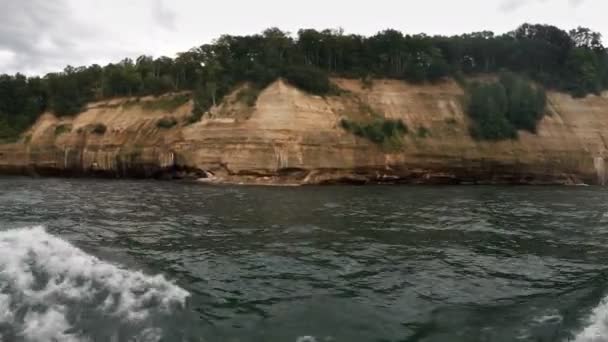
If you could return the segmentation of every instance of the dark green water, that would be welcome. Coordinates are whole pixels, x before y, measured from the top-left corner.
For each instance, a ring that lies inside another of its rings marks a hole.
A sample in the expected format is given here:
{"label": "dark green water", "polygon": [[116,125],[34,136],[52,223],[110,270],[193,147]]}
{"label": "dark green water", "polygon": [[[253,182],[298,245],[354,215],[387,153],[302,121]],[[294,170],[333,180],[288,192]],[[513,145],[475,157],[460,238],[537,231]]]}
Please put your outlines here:
{"label": "dark green water", "polygon": [[283,341],[287,342],[336,341],[608,341],[608,304],[603,303],[608,291],[608,191],[602,188],[532,187],[323,187],[297,188],[212,187],[195,184],[134,181],[75,180],[0,178],[0,341]]}

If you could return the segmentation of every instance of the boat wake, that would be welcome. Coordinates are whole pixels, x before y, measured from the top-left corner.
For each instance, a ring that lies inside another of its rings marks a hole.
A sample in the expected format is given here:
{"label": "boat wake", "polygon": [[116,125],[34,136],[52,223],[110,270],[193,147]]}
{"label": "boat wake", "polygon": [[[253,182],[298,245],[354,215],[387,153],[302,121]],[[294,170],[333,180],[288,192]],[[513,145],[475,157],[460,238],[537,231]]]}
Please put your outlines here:
{"label": "boat wake", "polygon": [[608,341],[608,298],[605,298],[593,311],[588,321],[589,325],[578,334],[573,341],[576,342],[603,342]]}
{"label": "boat wake", "polygon": [[132,271],[103,261],[85,252],[65,241],[48,233],[41,227],[0,231],[0,340],[24,339],[28,341],[89,341],[85,332],[105,324],[105,330],[114,331],[114,339],[124,325],[135,326],[146,335],[145,340],[161,340],[162,332],[150,325],[153,318],[168,314],[174,309],[184,305],[189,293],[161,276],[149,276],[137,271]]}

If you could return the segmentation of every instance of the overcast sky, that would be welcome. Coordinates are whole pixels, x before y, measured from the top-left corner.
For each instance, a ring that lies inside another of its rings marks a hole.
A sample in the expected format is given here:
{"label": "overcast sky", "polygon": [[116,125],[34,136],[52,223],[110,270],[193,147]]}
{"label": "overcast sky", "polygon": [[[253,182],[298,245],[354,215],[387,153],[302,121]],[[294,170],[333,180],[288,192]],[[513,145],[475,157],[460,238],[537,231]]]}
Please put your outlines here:
{"label": "overcast sky", "polygon": [[30,75],[62,70],[66,65],[106,64],[127,57],[134,58],[143,54],[158,56],[171,55],[211,41],[222,34],[252,34],[274,26],[294,33],[300,28],[344,28],[345,32],[369,35],[386,28],[394,28],[406,33],[457,34],[487,29],[500,33],[509,31],[525,22],[553,24],[565,29],[586,26],[608,37],[608,21],[604,18],[608,8],[608,1],[604,0],[372,0],[368,1],[350,0],[222,0],[216,1],[188,0],[0,0],[0,73],[22,72]]}

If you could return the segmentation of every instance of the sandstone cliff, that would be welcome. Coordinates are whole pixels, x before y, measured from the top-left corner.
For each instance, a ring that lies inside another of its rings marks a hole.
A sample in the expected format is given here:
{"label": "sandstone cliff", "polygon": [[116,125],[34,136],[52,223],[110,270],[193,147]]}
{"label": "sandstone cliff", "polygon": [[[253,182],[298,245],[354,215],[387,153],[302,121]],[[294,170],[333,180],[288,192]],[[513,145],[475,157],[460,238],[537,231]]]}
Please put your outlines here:
{"label": "sandstone cliff", "polygon": [[[262,91],[254,107],[241,103],[234,93],[198,123],[187,125],[192,105],[187,103],[169,112],[147,108],[146,103],[156,99],[120,99],[90,104],[85,112],[73,118],[59,118],[45,113],[17,144],[0,145],[0,173],[54,175],[99,175],[115,177],[205,177],[221,182],[268,184],[310,184],[339,182],[472,183],[574,184],[582,183],[605,184],[605,158],[608,150],[604,135],[608,133],[608,98],[599,95],[576,100],[562,93],[550,93],[548,111],[536,135],[521,132],[519,140],[494,143],[474,141],[468,134],[468,119],[461,106],[463,91],[453,80],[434,85],[416,86],[393,80],[377,80],[370,86],[354,80],[336,79],[335,83],[345,91],[341,95],[323,98],[306,94],[278,80]],[[410,129],[399,146],[388,148],[354,136],[340,127],[340,118],[364,119],[372,115],[402,119]],[[179,123],[173,128],[159,128],[157,124],[161,118],[173,118]],[[94,126],[102,123],[107,129],[103,134],[95,133]]]}

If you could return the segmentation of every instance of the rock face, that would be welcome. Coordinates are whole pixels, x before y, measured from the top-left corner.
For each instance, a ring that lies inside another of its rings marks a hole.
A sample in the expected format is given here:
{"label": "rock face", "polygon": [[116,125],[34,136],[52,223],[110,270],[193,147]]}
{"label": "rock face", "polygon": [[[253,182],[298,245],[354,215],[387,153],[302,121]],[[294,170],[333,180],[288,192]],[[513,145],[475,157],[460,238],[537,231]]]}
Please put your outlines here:
{"label": "rock face", "polygon": [[[186,124],[193,104],[187,103],[169,112],[146,108],[145,103],[155,99],[145,98],[138,101],[121,99],[91,104],[84,112],[73,118],[59,118],[45,113],[17,144],[0,145],[0,173],[52,175],[95,175],[113,177],[197,177],[219,182],[266,184],[368,183],[373,182],[452,184],[498,183],[517,184],[605,184],[608,124],[608,98],[599,95],[576,100],[562,93],[550,93],[548,111],[536,134],[521,132],[519,140],[498,142],[476,142],[468,133],[469,122],[461,104],[464,91],[453,81],[432,85],[412,85],[392,80],[377,80],[370,86],[354,80],[336,79],[335,83],[344,90],[342,95],[323,98],[309,95],[279,80],[262,91],[254,108],[240,102],[235,92],[201,121],[191,125]],[[380,146],[343,130],[340,125],[341,118],[364,119],[373,115],[403,120],[410,130],[399,146]],[[161,128],[156,124],[163,118],[174,118],[179,123],[173,128]],[[107,131],[94,133],[97,124],[103,124]]]}

